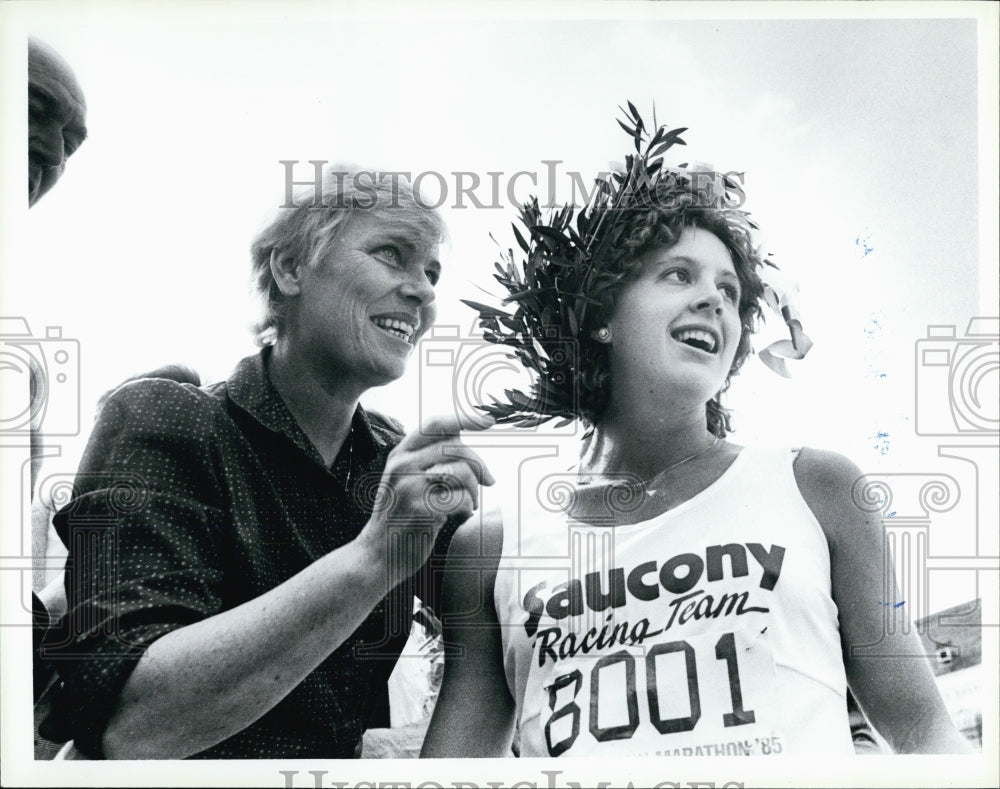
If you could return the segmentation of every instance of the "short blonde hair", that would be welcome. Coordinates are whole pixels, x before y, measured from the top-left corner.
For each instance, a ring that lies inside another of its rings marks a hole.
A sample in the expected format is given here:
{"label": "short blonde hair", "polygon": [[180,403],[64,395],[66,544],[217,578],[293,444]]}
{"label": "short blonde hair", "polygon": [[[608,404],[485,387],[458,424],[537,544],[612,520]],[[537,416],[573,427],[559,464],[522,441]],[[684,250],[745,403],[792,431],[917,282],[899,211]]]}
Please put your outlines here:
{"label": "short blonde hair", "polygon": [[322,201],[317,204],[314,186],[309,186],[296,193],[290,205],[282,206],[269,224],[251,244],[252,278],[255,289],[263,300],[263,315],[254,328],[258,344],[267,345],[281,332],[288,301],[275,282],[270,266],[272,252],[280,250],[294,259],[306,261],[309,266],[333,244],[354,215],[361,214],[372,216],[417,235],[423,243],[440,244],[445,236],[444,222],[436,212],[422,203],[409,184],[398,178],[379,178],[377,171],[350,166],[332,165],[324,170]]}

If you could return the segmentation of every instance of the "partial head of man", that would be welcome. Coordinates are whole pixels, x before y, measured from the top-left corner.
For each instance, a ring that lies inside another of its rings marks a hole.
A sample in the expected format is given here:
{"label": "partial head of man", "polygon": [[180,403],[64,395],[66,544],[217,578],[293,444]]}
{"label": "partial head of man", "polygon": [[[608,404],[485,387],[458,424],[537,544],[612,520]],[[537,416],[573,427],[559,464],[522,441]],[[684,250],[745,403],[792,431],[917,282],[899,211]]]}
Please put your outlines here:
{"label": "partial head of man", "polygon": [[70,67],[54,49],[38,39],[30,38],[29,43],[28,74],[29,79],[28,102],[29,130],[28,157],[28,173],[29,205],[33,206],[60,178],[65,168],[66,160],[76,151],[86,138],[86,105],[83,92]]}

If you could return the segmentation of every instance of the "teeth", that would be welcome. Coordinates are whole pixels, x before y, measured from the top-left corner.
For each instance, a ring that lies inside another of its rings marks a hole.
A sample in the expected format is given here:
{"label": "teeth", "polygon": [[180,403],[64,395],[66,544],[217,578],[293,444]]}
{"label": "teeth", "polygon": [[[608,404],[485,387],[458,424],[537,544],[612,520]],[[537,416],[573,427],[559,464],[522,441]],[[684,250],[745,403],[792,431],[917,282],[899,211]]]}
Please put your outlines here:
{"label": "teeth", "polygon": [[676,333],[674,336],[678,341],[685,342],[693,341],[703,345],[710,353],[714,353],[716,349],[716,341],[713,335],[707,331],[695,329],[687,329]]}
{"label": "teeth", "polygon": [[411,324],[400,320],[389,318],[374,318],[373,322],[383,330],[408,342],[416,328]]}

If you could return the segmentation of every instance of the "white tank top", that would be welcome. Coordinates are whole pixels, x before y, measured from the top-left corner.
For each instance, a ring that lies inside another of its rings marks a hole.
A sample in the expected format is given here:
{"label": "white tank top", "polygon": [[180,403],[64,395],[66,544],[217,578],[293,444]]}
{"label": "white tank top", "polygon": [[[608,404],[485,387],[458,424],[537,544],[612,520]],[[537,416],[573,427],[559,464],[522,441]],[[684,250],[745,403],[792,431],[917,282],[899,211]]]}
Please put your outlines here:
{"label": "white tank top", "polygon": [[729,469],[709,488],[675,508],[649,520],[625,526],[585,525],[567,518],[557,504],[571,478],[566,473],[543,476],[538,495],[508,502],[504,513],[504,544],[494,589],[507,681],[516,702],[520,756],[597,755],[697,756],[794,754],[853,755],[845,697],[846,685],[836,607],[831,596],[830,558],[825,534],[797,488],[790,449],[743,449]]}

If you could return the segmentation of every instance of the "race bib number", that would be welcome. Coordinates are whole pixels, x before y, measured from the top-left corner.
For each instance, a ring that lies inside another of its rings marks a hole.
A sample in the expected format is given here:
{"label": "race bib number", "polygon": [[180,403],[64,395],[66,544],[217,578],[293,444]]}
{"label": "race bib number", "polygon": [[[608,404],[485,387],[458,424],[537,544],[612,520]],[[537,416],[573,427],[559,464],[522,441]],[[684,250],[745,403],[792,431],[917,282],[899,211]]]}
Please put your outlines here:
{"label": "race bib number", "polygon": [[596,752],[599,744],[626,740],[612,750],[633,755],[669,756],[769,755],[781,753],[784,747],[777,726],[779,714],[774,660],[765,629],[761,632],[731,631],[703,635],[637,648],[624,649],[597,657],[574,658],[561,664],[547,688],[547,711],[542,715],[545,746],[550,756]]}

